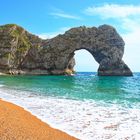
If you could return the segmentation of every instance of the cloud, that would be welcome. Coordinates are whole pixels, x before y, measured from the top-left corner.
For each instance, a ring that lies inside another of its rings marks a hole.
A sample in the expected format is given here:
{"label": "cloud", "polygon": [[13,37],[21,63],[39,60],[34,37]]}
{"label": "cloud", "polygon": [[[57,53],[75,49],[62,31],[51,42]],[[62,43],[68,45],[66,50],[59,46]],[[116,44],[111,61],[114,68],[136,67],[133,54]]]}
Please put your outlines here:
{"label": "cloud", "polygon": [[57,29],[59,30],[55,32],[43,33],[38,35],[40,38],[45,39],[50,39],[60,34],[66,33],[64,32],[68,30],[72,27],[61,27],[63,28]]}
{"label": "cloud", "polygon": [[64,13],[51,13],[49,14],[57,17],[59,17],[69,19],[71,19],[80,20],[81,18],[77,16],[72,15]]}
{"label": "cloud", "polygon": [[51,9],[54,11],[49,14],[55,17],[63,18],[68,19],[81,20],[81,17],[75,15],[69,14],[60,9],[55,8]]}
{"label": "cloud", "polygon": [[86,9],[85,8],[85,13],[88,15],[99,15],[103,18],[125,18],[129,16],[135,16],[140,15],[140,5],[134,6],[136,5],[126,5],[110,4],[105,4],[101,6],[97,6],[89,7]]}
{"label": "cloud", "polygon": [[126,18],[120,19],[121,23],[120,26],[127,31],[133,32],[140,28],[140,15],[136,18],[132,17],[130,18]]}

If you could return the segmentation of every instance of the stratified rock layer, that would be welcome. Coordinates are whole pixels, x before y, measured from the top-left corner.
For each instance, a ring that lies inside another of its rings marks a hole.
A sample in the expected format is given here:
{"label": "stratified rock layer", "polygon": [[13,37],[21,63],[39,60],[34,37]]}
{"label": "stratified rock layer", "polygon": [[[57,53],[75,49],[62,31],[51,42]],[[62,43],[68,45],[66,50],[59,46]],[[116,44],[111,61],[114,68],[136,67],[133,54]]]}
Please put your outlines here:
{"label": "stratified rock layer", "polygon": [[43,40],[36,36],[29,33],[21,27],[14,24],[7,24],[9,25],[0,26],[0,72],[10,74],[71,74],[75,71],[73,70],[75,63],[74,56],[74,52],[77,50],[84,49],[90,52],[95,59],[99,64],[98,75],[118,75],[131,76],[132,74],[131,70],[128,67],[123,61],[122,59],[124,52],[124,46],[125,44],[123,40],[113,27],[108,25],[104,25],[97,27],[99,28],[94,27],[90,28],[83,27],[73,28],[66,32],[62,35],[59,35],[53,38],[54,39]]}

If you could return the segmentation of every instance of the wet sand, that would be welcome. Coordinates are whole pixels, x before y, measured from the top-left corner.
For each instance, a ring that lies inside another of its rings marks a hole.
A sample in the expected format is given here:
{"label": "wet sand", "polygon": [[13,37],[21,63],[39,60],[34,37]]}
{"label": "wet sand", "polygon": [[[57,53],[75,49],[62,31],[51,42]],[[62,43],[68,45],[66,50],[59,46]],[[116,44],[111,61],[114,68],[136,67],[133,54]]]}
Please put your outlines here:
{"label": "wet sand", "polygon": [[0,99],[0,140],[77,140],[77,139],[59,130],[52,128],[48,125],[37,118],[30,113],[24,110],[23,108],[8,102],[4,101]]}

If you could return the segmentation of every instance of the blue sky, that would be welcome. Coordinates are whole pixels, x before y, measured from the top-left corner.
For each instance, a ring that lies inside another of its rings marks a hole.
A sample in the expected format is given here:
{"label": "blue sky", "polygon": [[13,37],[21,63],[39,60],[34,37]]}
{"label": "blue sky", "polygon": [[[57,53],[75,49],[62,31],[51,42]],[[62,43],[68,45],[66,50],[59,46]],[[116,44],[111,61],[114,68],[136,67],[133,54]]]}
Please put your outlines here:
{"label": "blue sky", "polygon": [[[63,33],[70,28],[84,25],[89,27],[94,26],[98,27],[100,25],[105,24],[109,24],[115,27],[121,35],[126,42],[125,49],[125,53],[123,59],[129,66],[133,71],[140,71],[140,36],[140,4],[139,0],[129,0],[125,1],[119,0],[115,1],[109,0],[103,1],[105,0],[94,1],[96,0],[73,0],[69,1],[63,0],[0,0],[0,25],[11,23],[15,23],[22,26],[26,29],[32,33],[36,34],[43,38],[50,38]],[[77,71],[97,71],[98,65],[89,53],[85,51],[81,50],[81,51],[76,52],[76,57],[75,55],[77,65],[75,67]]]}

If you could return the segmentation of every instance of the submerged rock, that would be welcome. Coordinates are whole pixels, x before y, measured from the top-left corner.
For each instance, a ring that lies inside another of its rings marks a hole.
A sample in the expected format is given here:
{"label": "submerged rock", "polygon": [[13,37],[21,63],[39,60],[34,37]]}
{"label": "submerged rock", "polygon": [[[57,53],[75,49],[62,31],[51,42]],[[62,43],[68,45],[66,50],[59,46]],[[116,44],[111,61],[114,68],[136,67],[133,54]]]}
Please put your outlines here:
{"label": "submerged rock", "polygon": [[59,35],[51,39],[43,40],[36,36],[31,34],[21,27],[17,25],[13,24],[8,24],[0,27],[0,72],[10,74],[58,74],[56,75],[65,74],[69,74],[71,75],[74,71],[75,60],[74,59],[74,52],[77,50],[84,49],[90,52],[95,59],[99,64],[98,75],[118,75],[131,76],[132,74],[131,70],[128,67],[123,61],[122,59],[124,52],[124,46],[125,44],[123,40],[113,27],[108,25],[104,25],[97,27],[87,28],[83,26],[77,28],[73,28],[67,31],[63,35]]}

